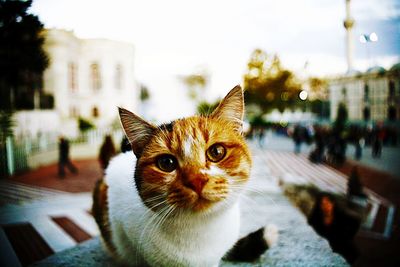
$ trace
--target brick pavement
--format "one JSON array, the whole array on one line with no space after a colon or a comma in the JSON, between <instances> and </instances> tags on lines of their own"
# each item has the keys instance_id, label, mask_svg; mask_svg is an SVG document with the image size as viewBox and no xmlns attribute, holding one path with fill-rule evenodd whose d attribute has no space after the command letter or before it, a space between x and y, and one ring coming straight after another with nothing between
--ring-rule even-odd
<instances>
[{"instance_id":1,"label":"brick pavement","mask_svg":"<svg viewBox=\"0 0 400 267\"><path fill-rule=\"evenodd\" d=\"M66 170L66 176L63 178L59 178L58 173L57 164L46 166L21 174L8 178L9 180L35 186L49 188L72 193L91 192L97 180L102 177L102 170L97 159L89 159L85 160L73 161L73 163L78 169L78 174L73 174Z\"/></svg>"}]
</instances>

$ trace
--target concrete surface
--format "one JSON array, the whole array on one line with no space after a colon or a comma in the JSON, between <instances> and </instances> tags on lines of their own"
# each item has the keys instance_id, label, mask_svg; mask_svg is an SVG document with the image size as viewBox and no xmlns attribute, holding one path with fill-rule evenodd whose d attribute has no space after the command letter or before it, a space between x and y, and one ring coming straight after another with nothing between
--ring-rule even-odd
<instances>
[{"instance_id":1,"label":"concrete surface","mask_svg":"<svg viewBox=\"0 0 400 267\"><path fill-rule=\"evenodd\" d=\"M318 236L314 231L307 223L305 218L300 211L293 207L283 195L274 182L274 178L268 173L268 169L263 166L262 162L256 161L248 191L242 199L242 226L241 231L242 235L246 234L268 224L273 223L278 227L280 236L276 245L269 249L258 261L251 263L243 263L221 262L220 266L349 266L346 262L340 255L333 253L329 245L326 240ZM114 266L115 264L102 249L98 236L96 238L78 245L70 249L65 250L47 258L33 265L36 266Z\"/></svg>"}]
</instances>

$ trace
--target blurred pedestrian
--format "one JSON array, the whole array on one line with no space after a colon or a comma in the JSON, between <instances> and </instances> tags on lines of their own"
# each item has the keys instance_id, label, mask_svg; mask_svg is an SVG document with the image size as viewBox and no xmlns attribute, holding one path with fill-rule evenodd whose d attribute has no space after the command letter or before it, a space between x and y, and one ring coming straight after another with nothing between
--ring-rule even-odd
<instances>
[{"instance_id":1,"label":"blurred pedestrian","mask_svg":"<svg viewBox=\"0 0 400 267\"><path fill-rule=\"evenodd\" d=\"M116 153L115 147L111 136L107 134L104 139L104 141L100 149L99 158L100 164L104 171L106 169L108 165L110 160Z\"/></svg>"},{"instance_id":2,"label":"blurred pedestrian","mask_svg":"<svg viewBox=\"0 0 400 267\"><path fill-rule=\"evenodd\" d=\"M375 158L379 158L381 157L383 141L385 137L385 133L384 129L381 128L383 127L377 126L375 130L373 131L372 150L372 156Z\"/></svg>"},{"instance_id":3,"label":"blurred pedestrian","mask_svg":"<svg viewBox=\"0 0 400 267\"><path fill-rule=\"evenodd\" d=\"M295 144L295 148L294 151L296 154L300 153L301 149L301 145L304 140L304 131L305 129L298 124L296 124L293 131L293 140Z\"/></svg>"},{"instance_id":4,"label":"blurred pedestrian","mask_svg":"<svg viewBox=\"0 0 400 267\"><path fill-rule=\"evenodd\" d=\"M263 148L264 146L265 130L263 126L260 126L259 130L258 128L258 143L260 148Z\"/></svg>"},{"instance_id":5,"label":"blurred pedestrian","mask_svg":"<svg viewBox=\"0 0 400 267\"><path fill-rule=\"evenodd\" d=\"M322 127L316 126L315 125L314 136L315 148L312 150L309 156L309 160L314 163L320 163L324 161L325 145L325 140L326 136L324 136L324 133Z\"/></svg>"},{"instance_id":6,"label":"blurred pedestrian","mask_svg":"<svg viewBox=\"0 0 400 267\"><path fill-rule=\"evenodd\" d=\"M65 136L60 136L58 145L59 149L59 157L58 170L58 174L61 178L65 177L65 167L67 167L72 173L77 174L78 170L72 163L69 156L70 148L69 144L69 140L64 137Z\"/></svg>"}]
</instances>

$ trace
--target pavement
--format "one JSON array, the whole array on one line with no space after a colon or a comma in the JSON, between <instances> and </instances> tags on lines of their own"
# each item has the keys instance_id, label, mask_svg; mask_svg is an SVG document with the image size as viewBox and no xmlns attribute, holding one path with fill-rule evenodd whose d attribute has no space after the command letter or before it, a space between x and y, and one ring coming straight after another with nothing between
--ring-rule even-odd
<instances>
[{"instance_id":1,"label":"pavement","mask_svg":"<svg viewBox=\"0 0 400 267\"><path fill-rule=\"evenodd\" d=\"M306 219L284 196L276 182L275 177L271 175L270 169L265 167L264 159L258 156L253 157L254 164L252 175L248 187L257 190L248 190L243 197L241 201L242 210L241 221L241 236L245 235L262 227L269 224L275 224L279 230L279 236L277 244L270 248L258 261L251 263L235 263L226 261L222 261L219 265L228 267L235 266L348 266L345 260L337 254L333 253L326 240L318 236L311 227L307 224ZM49 257L42 261L36 263L32 266L110 266L114 265L112 261L102 249L98 238L95 238Z\"/></svg>"},{"instance_id":2,"label":"pavement","mask_svg":"<svg viewBox=\"0 0 400 267\"><path fill-rule=\"evenodd\" d=\"M367 146L363 148L362 154L362 158L359 160L355 160L355 148L353 145L349 144L346 151L347 159L354 162L388 174L400 180L400 166L399 162L400 156L400 147L399 145L395 147L391 146L384 146L382 150L382 154L380 158L376 158L372 157L371 147ZM289 152L294 151L294 144L291 138L281 135L277 135L270 131L268 131L262 143L264 150L273 151L285 151ZM303 143L301 147L301 152L308 155L312 148L313 150L313 145L308 145Z\"/></svg>"},{"instance_id":3,"label":"pavement","mask_svg":"<svg viewBox=\"0 0 400 267\"><path fill-rule=\"evenodd\" d=\"M299 222L297 209L292 210L286 203L276 186L280 179L293 180L303 183L312 183L324 190L339 193L344 193L348 175L354 165L358 165L362 181L368 193L378 206L387 207L391 205L395 208L391 216L392 220L389 225L390 235L385 237L383 230L378 236L361 234L356 237L356 241L362 256L356 266L395 266L400 261L396 248L400 247L399 223L400 219L398 209L400 202L400 190L399 179L388 172L369 167L360 162L350 161L340 168L319 164L312 164L307 159L307 153L296 155L292 152L293 146L291 140L278 136L268 135L263 148L259 147L255 142L251 142L252 151L256 162L254 174L273 200L278 202L278 208L274 209L269 198L260 198L260 206L264 206L269 213L264 215L270 218L275 217L280 218L277 224L287 227L279 249L269 252L268 258L273 259L268 266L274 266L279 262L279 258L284 256L281 252L289 253L305 249L295 246L301 239L304 232L300 235L289 233L291 228L295 229L296 225L284 224L286 220L302 224L306 222ZM90 213L91 191L97 179L103 175L97 160L80 160L73 161L80 171L77 175L69 174L62 180L57 175L57 165L52 165L40 168L0 182L0 226L1 253L7 257L8 266L25 266L40 259L26 259L22 262L21 257L15 249L16 245L8 241L16 232L27 231L18 229L13 232L5 226L12 225L20 225L28 222L43 240L39 242L49 245L49 250L43 250L39 253L42 259L52 254L63 255L64 251L70 249L76 251L76 245L99 234ZM279 204L296 216L292 219L279 214ZM311 247L317 245L325 249L325 256L329 254L325 244L321 244L318 239L311 241ZM382 215L379 210L375 217L385 217L387 222L388 212ZM96 247L98 241L92 239L90 248ZM254 220L258 222L260 217L253 218L250 213L246 215ZM313 231L305 230L309 236L316 235ZM297 237L296 243L290 239L290 235ZM303 146L303 152L308 152L310 147ZM288 251L286 247L292 246L293 250ZM305 266L296 262L295 266ZM82 247L87 247L84 242ZM385 149L382 156L385 157ZM254 225L249 222L248 226ZM291 264L295 263L292 258ZM261 210L257 213L263 214ZM324 262L319 258L320 263Z\"/></svg>"},{"instance_id":4,"label":"pavement","mask_svg":"<svg viewBox=\"0 0 400 267\"><path fill-rule=\"evenodd\" d=\"M400 147L383 147L381 159L372 158L370 146L363 149L363 157L358 161L353 158L354 152L354 147L348 144L347 153L347 161L341 166L324 166L336 172L343 179L341 183L347 180L353 168L357 167L361 182L369 195L375 196L380 208L377 211L375 221L381 225L380 234L373 231L360 231L355 238L356 245L361 255L355 266L400 266L400 256L398 248L400 247L400 166L399 162L400 156ZM313 179L318 181L312 183L327 191L333 191L321 185L328 176L315 177L318 172L315 167L321 165L308 163L307 156L314 146L303 144L301 148L301 154L295 156L293 152L294 148L293 141L289 138L268 132L265 139L262 143L262 148L258 142L253 141L263 153L266 158L270 152L270 164L276 164L271 165L276 177L285 176L300 177L311 180ZM332 183L340 183L340 180L331 177L327 180ZM382 234L385 230L390 231L390 236ZM280 161L280 165L275 163Z\"/></svg>"}]
</instances>

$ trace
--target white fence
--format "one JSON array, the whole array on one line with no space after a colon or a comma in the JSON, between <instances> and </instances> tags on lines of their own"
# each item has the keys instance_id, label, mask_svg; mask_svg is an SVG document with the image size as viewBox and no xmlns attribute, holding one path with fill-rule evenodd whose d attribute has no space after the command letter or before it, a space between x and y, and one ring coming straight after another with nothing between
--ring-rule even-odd
<instances>
[{"instance_id":1,"label":"white fence","mask_svg":"<svg viewBox=\"0 0 400 267\"><path fill-rule=\"evenodd\" d=\"M10 176L16 173L24 171L30 168L29 163L29 158L31 158L38 154L49 152L56 152L58 149L58 137L54 135L44 135L37 138L27 138L15 139L11 137L7 137L5 144L0 144L0 177ZM70 140L71 146L86 144L91 145L97 145L103 142L105 135L111 134L117 148L119 148L120 142L122 140L123 134L122 130L117 130L113 131L100 129L96 129L85 132L78 137L78 138ZM57 153L53 153L53 155L57 155Z\"/></svg>"}]
</instances>

